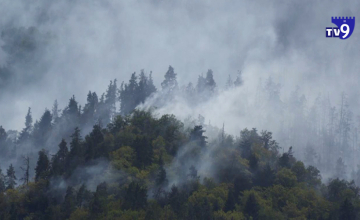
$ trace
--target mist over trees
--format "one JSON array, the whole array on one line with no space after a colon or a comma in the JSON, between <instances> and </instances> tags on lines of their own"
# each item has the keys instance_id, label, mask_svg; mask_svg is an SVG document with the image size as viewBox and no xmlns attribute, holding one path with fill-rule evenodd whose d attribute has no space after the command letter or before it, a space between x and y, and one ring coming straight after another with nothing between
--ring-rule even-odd
<instances>
[{"instance_id":1,"label":"mist over trees","mask_svg":"<svg viewBox=\"0 0 360 220\"><path fill-rule=\"evenodd\" d=\"M298 88L286 99L281 98L281 85L269 77L264 83L260 79L255 101L248 104L270 113L264 120L268 123L275 123L281 114L290 120L283 121L275 141L272 131L243 128L237 137L225 132L226 124L221 128L212 125L201 115L190 117L182 122L173 115L159 115L155 112L181 98L188 105L194 106L211 101L221 93L234 91L244 84L239 71L234 82L230 76L223 88L214 81L214 73L210 68L205 75L200 74L196 83L183 86L178 84L175 69L170 65L159 90L154 86L151 71L148 75L144 70L132 73L128 82L123 81L119 87L116 79L110 82L106 91L100 95L90 90L82 108L74 94L62 110L55 99L52 110L45 109L40 119L34 121L30 107L27 112L23 129L12 136L0 125L1 168L0 173L0 219L126 219L288 219L295 218L318 219L355 219L360 214L357 208L360 204L359 187L359 169L355 159L345 160L357 156L357 128L348 104L346 94L342 93L339 107L332 106L328 97L319 96L309 108L304 97ZM327 173L327 179L322 178L321 172Z\"/></svg>"}]
</instances>

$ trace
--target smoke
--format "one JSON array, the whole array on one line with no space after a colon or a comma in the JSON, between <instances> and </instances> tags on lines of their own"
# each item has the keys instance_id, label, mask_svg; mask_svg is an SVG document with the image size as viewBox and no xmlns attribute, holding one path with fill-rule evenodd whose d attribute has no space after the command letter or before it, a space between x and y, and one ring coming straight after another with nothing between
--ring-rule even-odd
<instances>
[{"instance_id":1,"label":"smoke","mask_svg":"<svg viewBox=\"0 0 360 220\"><path fill-rule=\"evenodd\" d=\"M92 164L87 164L87 166L82 167L77 167L74 171L70 177L65 180L59 177L53 178L50 180L51 188L65 192L68 186L80 186L81 184L85 184L87 189L91 191L95 191L97 186L103 182L112 183L116 183L121 184L126 182L126 174L118 170L113 169L113 168L108 160L102 158L92 161Z\"/></svg>"},{"instance_id":2,"label":"smoke","mask_svg":"<svg viewBox=\"0 0 360 220\"><path fill-rule=\"evenodd\" d=\"M360 106L357 89L360 85L359 65L359 31L356 27L351 37L344 41L325 37L325 27L335 26L331 23L331 16L358 16L360 5L359 1L327 2L302 1L296 3L282 0L272 1L196 1L185 0L173 2L155 0L147 2L135 1L73 1L51 2L43 0L8 2L0 2L0 33L6 33L13 28L18 29L24 28L26 34L33 26L37 29L29 38L35 47L33 51L25 50L21 57L5 48L12 45L15 49L22 48L21 39L13 44L6 40L6 35L1 34L0 67L10 66L12 71L11 78L3 82L0 76L0 124L6 128L19 130L23 128L24 118L28 107L32 107L33 117L39 119L45 108L50 108L56 98L61 108L66 105L70 97L74 94L82 105L89 90L95 91L100 94L105 91L110 80L116 78L120 81L127 81L131 73L143 69L151 72L158 89L169 64L175 68L180 85L186 85L189 81L196 82L198 76L211 68L218 86L218 94L196 106L190 105L181 96L156 111L160 114L173 113L184 121L189 115L196 116L200 114L205 117L205 123L220 127L224 124L226 132L236 136L245 127L273 131L275 139L285 140L279 143L285 148L295 143L294 149L304 149L306 141L289 143L281 133L282 123L291 121L294 116L290 110L284 113L277 111L279 104L270 102L263 98L257 99L260 78L264 80L271 76L273 80L281 85L280 100L286 102L299 85L299 95L305 94L308 113L319 94L330 97L332 106L339 107L341 91L345 91L351 110L357 115ZM240 69L245 83L242 87L225 91L221 90L229 74L234 78ZM259 108L255 103L266 102L266 107ZM144 106L150 106L155 102L151 98ZM303 150L297 150L297 155L303 156Z\"/></svg>"},{"instance_id":3,"label":"smoke","mask_svg":"<svg viewBox=\"0 0 360 220\"><path fill-rule=\"evenodd\" d=\"M104 91L110 79L126 80L131 72L143 69L152 70L155 83L159 86L168 65L174 65L180 84L185 84L189 81L195 81L198 75L210 68L214 70L216 83L223 86L228 75L234 75L241 69L245 78L247 88L254 89L257 78L271 75L283 85L283 91L288 91L296 85L300 86L308 97L316 95L320 92L332 94L338 90L347 90L358 87L357 63L359 44L357 27L350 39L343 41L324 38L325 27L332 26L330 22L331 16L355 16L360 4L355 1L346 1L339 4L332 2L321 3L310 1L291 3L284 1L266 2L246 2L228 1L217 2L203 1L199 2L185 1L170 2L162 1L141 2L111 1L92 1L88 2L74 1L52 2L38 0L34 1L7 2L2 4L0 29L5 30L10 27L36 27L42 35L47 35L44 48L35 58L37 62L36 69L29 75L37 80L29 81L20 79L28 72L29 68L23 68L24 64L17 64L15 87L8 86L1 96L0 105L1 110L0 123L8 129L21 129L28 105L32 107L35 118L39 117L46 107L51 106L54 99L58 99L60 106L64 106L74 93L82 104L85 100L85 95L89 90ZM356 91L348 91L350 101L357 107Z\"/></svg>"}]
</instances>

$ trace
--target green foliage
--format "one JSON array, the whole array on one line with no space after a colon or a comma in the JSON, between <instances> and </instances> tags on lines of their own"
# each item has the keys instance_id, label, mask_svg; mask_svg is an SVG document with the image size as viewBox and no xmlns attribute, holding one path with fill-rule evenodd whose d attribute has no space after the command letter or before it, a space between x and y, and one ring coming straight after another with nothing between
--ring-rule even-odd
<instances>
[{"instance_id":1,"label":"green foliage","mask_svg":"<svg viewBox=\"0 0 360 220\"><path fill-rule=\"evenodd\" d=\"M15 175L15 171L13 165L11 164L7 170L6 181L6 186L7 184L6 188L9 189L14 189L16 185L16 181L17 179Z\"/></svg>"},{"instance_id":2,"label":"green foliage","mask_svg":"<svg viewBox=\"0 0 360 220\"><path fill-rule=\"evenodd\" d=\"M286 168L282 168L276 175L276 179L275 182L285 187L291 187L295 186L296 182L297 182L297 178L295 174L290 170Z\"/></svg>"},{"instance_id":3,"label":"green foliage","mask_svg":"<svg viewBox=\"0 0 360 220\"><path fill-rule=\"evenodd\" d=\"M222 133L219 140L207 142L202 125L186 130L183 124L172 115L165 115L155 118L150 111L134 110L130 116L117 116L104 128L98 122L82 140L80 128L76 128L70 138L68 150L66 139L60 139L57 151L50 161L45 150L40 151L35 171L35 183L30 180L29 184L16 187L15 167L10 166L5 176L0 172L0 219L220 219L342 219L354 219L359 216L360 200L359 194L360 190L354 183L339 179L332 179L327 186L322 184L319 170L313 166L306 167L293 156L292 147L286 153L279 155L277 151L277 145L270 132L264 131L259 135L256 129L241 131L241 137L235 139ZM101 183L92 191L86 186L94 183L83 181L81 172L78 182L74 176L73 170L79 170L93 164L101 157L110 160L108 170L117 179ZM90 118L96 114L96 97L90 92L88 96L88 102L84 109ZM79 110L74 97L64 114L75 114L75 109ZM0 128L0 142L6 139L7 134ZM106 99L112 99L113 94L109 92ZM33 129L40 130L40 121ZM204 160L209 163L202 167ZM105 95L102 103L111 102L105 100ZM80 113L76 111L77 118Z\"/></svg>"}]
</instances>

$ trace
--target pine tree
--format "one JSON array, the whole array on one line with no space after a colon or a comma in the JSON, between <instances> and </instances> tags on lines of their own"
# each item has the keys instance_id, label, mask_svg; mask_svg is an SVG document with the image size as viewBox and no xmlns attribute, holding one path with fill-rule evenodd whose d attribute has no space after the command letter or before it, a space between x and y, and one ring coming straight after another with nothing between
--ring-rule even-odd
<instances>
[{"instance_id":1,"label":"pine tree","mask_svg":"<svg viewBox=\"0 0 360 220\"><path fill-rule=\"evenodd\" d=\"M1 151L0 157L2 157L7 158L5 157L9 154L10 150L10 145L8 140L8 136L5 130L1 125L0 127L0 153Z\"/></svg>"},{"instance_id":2,"label":"pine tree","mask_svg":"<svg viewBox=\"0 0 360 220\"><path fill-rule=\"evenodd\" d=\"M207 72L205 80L206 82L206 86L207 90L211 92L211 93L214 92L216 85L215 81L213 77L213 72L210 68Z\"/></svg>"},{"instance_id":3,"label":"pine tree","mask_svg":"<svg viewBox=\"0 0 360 220\"><path fill-rule=\"evenodd\" d=\"M85 184L82 184L77 193L76 198L76 205L81 208L83 205L85 197L86 189Z\"/></svg>"},{"instance_id":4,"label":"pine tree","mask_svg":"<svg viewBox=\"0 0 360 220\"><path fill-rule=\"evenodd\" d=\"M178 85L176 77L178 75L174 72L174 68L171 66L169 66L168 70L165 75L164 77L165 77L164 81L161 84L163 90L170 92L172 92L178 88Z\"/></svg>"},{"instance_id":5,"label":"pine tree","mask_svg":"<svg viewBox=\"0 0 360 220\"><path fill-rule=\"evenodd\" d=\"M199 75L197 83L196 88L198 95L201 95L206 89L206 79L202 76L204 75Z\"/></svg>"},{"instance_id":6,"label":"pine tree","mask_svg":"<svg viewBox=\"0 0 360 220\"><path fill-rule=\"evenodd\" d=\"M198 177L198 172L196 168L192 165L191 167L190 165L189 172L188 176L193 179L196 180L197 180L201 177L199 175Z\"/></svg>"},{"instance_id":7,"label":"pine tree","mask_svg":"<svg viewBox=\"0 0 360 220\"><path fill-rule=\"evenodd\" d=\"M78 103L75 99L75 96L74 95L70 98L68 106L64 109L64 114L67 115L74 116L78 116Z\"/></svg>"},{"instance_id":8,"label":"pine tree","mask_svg":"<svg viewBox=\"0 0 360 220\"><path fill-rule=\"evenodd\" d=\"M117 90L117 80L115 79L114 81L110 81L110 83L106 92L105 97L104 104L101 109L100 115L100 119L99 119L102 124L107 125L111 121L114 116L116 112L116 104L117 94L116 96Z\"/></svg>"},{"instance_id":9,"label":"pine tree","mask_svg":"<svg viewBox=\"0 0 360 220\"><path fill-rule=\"evenodd\" d=\"M152 76L152 72L150 72L149 77L147 82L146 93L146 97L148 97L157 91L157 90L154 84Z\"/></svg>"},{"instance_id":10,"label":"pine tree","mask_svg":"<svg viewBox=\"0 0 360 220\"><path fill-rule=\"evenodd\" d=\"M68 167L67 174L70 174L77 166L83 162L83 144L82 139L80 135L80 131L78 127L76 127L73 134L71 136L72 139L70 143L70 149L68 159Z\"/></svg>"},{"instance_id":11,"label":"pine tree","mask_svg":"<svg viewBox=\"0 0 360 220\"><path fill-rule=\"evenodd\" d=\"M6 186L5 184L6 178L4 174L3 175L2 170L0 167L0 194L6 190Z\"/></svg>"},{"instance_id":12,"label":"pine tree","mask_svg":"<svg viewBox=\"0 0 360 220\"><path fill-rule=\"evenodd\" d=\"M165 187L167 185L168 181L166 175L166 171L163 166L164 165L160 165L160 169L159 167L158 173L156 177L156 181L155 181L157 186L160 187Z\"/></svg>"},{"instance_id":13,"label":"pine tree","mask_svg":"<svg viewBox=\"0 0 360 220\"><path fill-rule=\"evenodd\" d=\"M131 77L128 84L122 83L119 93L120 93L119 97L120 101L120 110L122 115L126 115L130 113L139 103L139 96L138 92L139 90L139 86L137 82L137 77L135 71L131 76Z\"/></svg>"},{"instance_id":14,"label":"pine tree","mask_svg":"<svg viewBox=\"0 0 360 220\"><path fill-rule=\"evenodd\" d=\"M131 210L143 209L146 207L147 203L147 188L145 187L140 186L140 184L133 181L132 181L127 188L124 199L123 207L121 207L125 210L126 210L133 209Z\"/></svg>"},{"instance_id":15,"label":"pine tree","mask_svg":"<svg viewBox=\"0 0 360 220\"><path fill-rule=\"evenodd\" d=\"M344 202L341 204L339 212L340 212L340 214L339 219L354 220L356 219L356 211L354 206L348 198L346 198Z\"/></svg>"},{"instance_id":16,"label":"pine tree","mask_svg":"<svg viewBox=\"0 0 360 220\"><path fill-rule=\"evenodd\" d=\"M102 133L101 128L99 125L94 125L91 133L85 137L85 149L86 147L85 156L85 160L88 161L92 159L95 159L99 157L107 157L108 153L108 151L100 144L104 141L104 137Z\"/></svg>"},{"instance_id":17,"label":"pine tree","mask_svg":"<svg viewBox=\"0 0 360 220\"><path fill-rule=\"evenodd\" d=\"M34 127L33 137L36 145L42 147L44 146L46 141L48 138L52 128L52 116L49 110L46 109L40 120Z\"/></svg>"},{"instance_id":18,"label":"pine tree","mask_svg":"<svg viewBox=\"0 0 360 220\"><path fill-rule=\"evenodd\" d=\"M56 124L58 122L59 118L59 114L60 110L59 109L57 100L55 100L52 108L52 119L54 124Z\"/></svg>"},{"instance_id":19,"label":"pine tree","mask_svg":"<svg viewBox=\"0 0 360 220\"><path fill-rule=\"evenodd\" d=\"M17 179L15 175L15 171L13 165L11 164L7 170L6 181L7 189L14 189L16 185L16 181Z\"/></svg>"},{"instance_id":20,"label":"pine tree","mask_svg":"<svg viewBox=\"0 0 360 220\"><path fill-rule=\"evenodd\" d=\"M67 144L63 138L59 145L59 149L57 153L53 156L52 161L52 174L57 175L61 175L65 173L66 169L68 166L68 158L69 152L67 146Z\"/></svg>"},{"instance_id":21,"label":"pine tree","mask_svg":"<svg viewBox=\"0 0 360 220\"><path fill-rule=\"evenodd\" d=\"M89 91L88 95L87 96L87 102L84 107L83 109L82 122L84 124L88 124L93 125L96 119L96 114L95 114L98 107L98 97L96 93L94 92Z\"/></svg>"},{"instance_id":22,"label":"pine tree","mask_svg":"<svg viewBox=\"0 0 360 220\"><path fill-rule=\"evenodd\" d=\"M50 166L50 162L47 155L46 151L44 149L38 152L39 156L35 170L35 180L36 182L40 180L40 179L44 179L46 180L49 176Z\"/></svg>"},{"instance_id":23,"label":"pine tree","mask_svg":"<svg viewBox=\"0 0 360 220\"><path fill-rule=\"evenodd\" d=\"M18 139L20 144L23 144L30 139L30 135L32 131L33 126L32 125L33 120L32 117L31 113L31 109L29 106L27 114L25 118L25 128L20 132L19 139Z\"/></svg>"},{"instance_id":24,"label":"pine tree","mask_svg":"<svg viewBox=\"0 0 360 220\"><path fill-rule=\"evenodd\" d=\"M135 163L138 168L143 168L151 164L152 163L153 155L153 150L152 145L146 137L142 137L140 136L135 139L133 146L135 150L136 154L136 163Z\"/></svg>"},{"instance_id":25,"label":"pine tree","mask_svg":"<svg viewBox=\"0 0 360 220\"><path fill-rule=\"evenodd\" d=\"M190 134L190 139L191 141L195 141L198 145L202 147L206 147L207 141L206 142L207 137L202 134L205 132L205 131L201 125L197 126L195 126L192 130Z\"/></svg>"},{"instance_id":26,"label":"pine tree","mask_svg":"<svg viewBox=\"0 0 360 220\"><path fill-rule=\"evenodd\" d=\"M258 160L257 156L253 153L251 153L249 160L249 164L251 171L255 172L256 170L257 172L258 166Z\"/></svg>"},{"instance_id":27,"label":"pine tree","mask_svg":"<svg viewBox=\"0 0 360 220\"><path fill-rule=\"evenodd\" d=\"M65 196L65 198L62 204L61 209L63 219L67 219L69 218L71 213L76 209L76 199L73 188L70 185L67 189Z\"/></svg>"},{"instance_id":28,"label":"pine tree","mask_svg":"<svg viewBox=\"0 0 360 220\"><path fill-rule=\"evenodd\" d=\"M234 192L233 188L230 188L228 194L224 209L225 212L227 212L231 211L235 209L235 203Z\"/></svg>"},{"instance_id":29,"label":"pine tree","mask_svg":"<svg viewBox=\"0 0 360 220\"><path fill-rule=\"evenodd\" d=\"M141 70L139 78L138 89L137 93L138 103L144 103L146 98L147 98L146 89L147 91L147 82L148 80L146 76L145 75L144 70Z\"/></svg>"},{"instance_id":30,"label":"pine tree","mask_svg":"<svg viewBox=\"0 0 360 220\"><path fill-rule=\"evenodd\" d=\"M72 139L70 145L70 156L73 157L77 156L81 156L82 152L81 145L82 139L80 135L80 129L77 127L76 127L73 134L71 136Z\"/></svg>"},{"instance_id":31,"label":"pine tree","mask_svg":"<svg viewBox=\"0 0 360 220\"><path fill-rule=\"evenodd\" d=\"M104 182L97 186L96 191L94 195L93 199L90 205L90 211L92 215L93 216L97 216L102 213L105 207L104 206L103 201L104 199L107 195L107 184Z\"/></svg>"},{"instance_id":32,"label":"pine tree","mask_svg":"<svg viewBox=\"0 0 360 220\"><path fill-rule=\"evenodd\" d=\"M336 163L335 170L335 176L338 178L342 179L346 179L346 166L343 161L341 157L339 157Z\"/></svg>"},{"instance_id":33,"label":"pine tree","mask_svg":"<svg viewBox=\"0 0 360 220\"><path fill-rule=\"evenodd\" d=\"M30 160L29 156L23 156L24 166L20 168L24 171L24 175L23 178L20 179L23 180L25 185L28 185L30 177Z\"/></svg>"},{"instance_id":34,"label":"pine tree","mask_svg":"<svg viewBox=\"0 0 360 220\"><path fill-rule=\"evenodd\" d=\"M251 193L248 198L245 205L244 209L244 213L248 216L253 218L251 219L257 220L258 218L260 208L255 196L254 193Z\"/></svg>"}]
</instances>

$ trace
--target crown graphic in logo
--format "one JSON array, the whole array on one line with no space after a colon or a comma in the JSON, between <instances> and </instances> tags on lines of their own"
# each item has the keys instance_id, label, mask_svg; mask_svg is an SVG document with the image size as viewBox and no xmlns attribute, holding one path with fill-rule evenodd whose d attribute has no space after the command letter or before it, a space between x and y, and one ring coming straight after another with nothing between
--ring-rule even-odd
<instances>
[{"instance_id":1,"label":"crown graphic in logo","mask_svg":"<svg viewBox=\"0 0 360 220\"><path fill-rule=\"evenodd\" d=\"M339 38L344 40L345 39L349 38L353 32L355 25L355 17L332 17L332 23L336 25L343 34L340 34Z\"/></svg>"}]
</instances>

